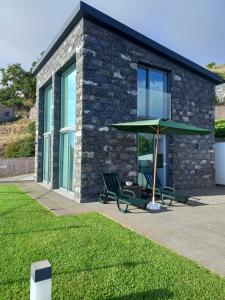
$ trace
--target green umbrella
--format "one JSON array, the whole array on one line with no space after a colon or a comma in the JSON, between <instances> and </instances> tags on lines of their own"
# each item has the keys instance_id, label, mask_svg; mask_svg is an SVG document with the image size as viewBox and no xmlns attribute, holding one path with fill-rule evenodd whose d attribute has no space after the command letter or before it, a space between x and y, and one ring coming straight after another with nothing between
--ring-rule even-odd
<instances>
[{"instance_id":1,"label":"green umbrella","mask_svg":"<svg viewBox=\"0 0 225 300\"><path fill-rule=\"evenodd\" d=\"M190 125L180 123L169 120L154 119L156 120L146 120L114 124L109 125L121 131L131 132L138 133L143 133L156 134L156 140L155 153L154 166L153 189L152 202L149 207L153 209L159 209L159 206L155 205L155 192L156 180L157 160L158 152L159 134L174 135L203 135L210 134L212 131L198 127Z\"/></svg>"}]
</instances>

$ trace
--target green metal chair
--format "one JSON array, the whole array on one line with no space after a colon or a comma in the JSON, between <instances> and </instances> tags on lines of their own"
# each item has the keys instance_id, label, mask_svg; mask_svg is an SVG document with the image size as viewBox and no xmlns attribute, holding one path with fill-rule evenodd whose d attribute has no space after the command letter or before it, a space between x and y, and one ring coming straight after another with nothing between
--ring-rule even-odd
<instances>
[{"instance_id":1,"label":"green metal chair","mask_svg":"<svg viewBox=\"0 0 225 300\"><path fill-rule=\"evenodd\" d=\"M167 205L171 205L173 200L184 204L188 202L189 196L178 192L173 188L167 186L163 187L157 174L156 176L156 184L155 195L156 195L162 200L163 204ZM150 172L144 172L144 174L146 181L146 191L148 190L152 191L153 189L153 172L149 171ZM169 204L168 204L166 200L169 200Z\"/></svg>"},{"instance_id":2,"label":"green metal chair","mask_svg":"<svg viewBox=\"0 0 225 300\"><path fill-rule=\"evenodd\" d=\"M117 204L118 210L124 213L128 212L128 206L130 205L134 206L138 208L145 209L148 203L148 201L144 199L138 198L136 198L134 192L130 190L126 189L123 189L120 183L118 175L115 173L104 173L103 172L102 177L104 184L104 193L99 194L99 202L104 203L106 203L111 200L115 200ZM123 204L125 204L125 208L120 207Z\"/></svg>"}]
</instances>

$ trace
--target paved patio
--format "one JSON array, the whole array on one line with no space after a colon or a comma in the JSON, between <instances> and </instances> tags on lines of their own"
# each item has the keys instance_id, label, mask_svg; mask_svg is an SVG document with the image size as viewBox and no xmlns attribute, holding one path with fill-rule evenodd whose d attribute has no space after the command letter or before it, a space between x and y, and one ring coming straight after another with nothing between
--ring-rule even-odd
<instances>
[{"instance_id":1,"label":"paved patio","mask_svg":"<svg viewBox=\"0 0 225 300\"><path fill-rule=\"evenodd\" d=\"M61 195L31 181L21 181L16 183L25 191L53 212L59 216L71 214L78 214L91 211L97 211L127 227L167 247L172 250L197 262L211 270L225 276L225 187L217 187L209 192L202 194L195 193L195 198L189 205L175 204L167 209L163 209L160 213L153 213L131 208L131 213L123 214L117 210L115 203L105 204L95 203L79 204L65 198Z\"/></svg>"}]
</instances>

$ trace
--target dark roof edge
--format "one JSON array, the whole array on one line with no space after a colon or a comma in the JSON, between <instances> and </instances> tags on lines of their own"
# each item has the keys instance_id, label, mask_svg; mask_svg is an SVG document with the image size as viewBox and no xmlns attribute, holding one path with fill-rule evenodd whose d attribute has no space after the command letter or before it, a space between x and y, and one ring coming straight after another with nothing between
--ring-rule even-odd
<instances>
[{"instance_id":1,"label":"dark roof edge","mask_svg":"<svg viewBox=\"0 0 225 300\"><path fill-rule=\"evenodd\" d=\"M150 49L154 52L159 54L193 71L217 84L223 83L223 79L218 75L208 70L186 58L145 36L123 24L109 16L94 8L81 1L73 12L68 20L64 25L51 44L46 53L37 64L32 72L36 75L52 55L72 30L82 17L85 17L110 29L116 32L124 37L133 41L143 47Z\"/></svg>"}]
</instances>

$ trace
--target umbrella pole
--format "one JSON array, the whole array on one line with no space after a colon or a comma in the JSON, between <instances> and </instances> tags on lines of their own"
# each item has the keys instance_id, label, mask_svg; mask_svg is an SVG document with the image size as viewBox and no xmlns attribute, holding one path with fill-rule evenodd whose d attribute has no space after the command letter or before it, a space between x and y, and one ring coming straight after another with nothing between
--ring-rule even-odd
<instances>
[{"instance_id":1,"label":"umbrella pole","mask_svg":"<svg viewBox=\"0 0 225 300\"><path fill-rule=\"evenodd\" d=\"M155 202L155 195L156 181L157 167L158 151L159 135L159 128L157 128L156 139L155 153L154 158L154 167L153 182L153 188L152 203L154 206Z\"/></svg>"}]
</instances>

